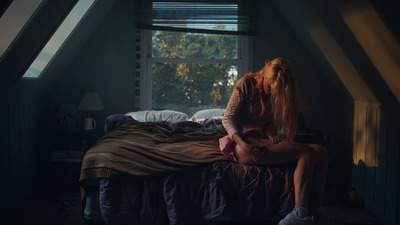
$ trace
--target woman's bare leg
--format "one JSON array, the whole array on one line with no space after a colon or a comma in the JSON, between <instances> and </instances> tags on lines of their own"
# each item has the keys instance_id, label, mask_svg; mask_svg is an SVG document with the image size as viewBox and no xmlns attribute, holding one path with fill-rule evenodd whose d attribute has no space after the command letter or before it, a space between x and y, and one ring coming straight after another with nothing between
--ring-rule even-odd
<instances>
[{"instance_id":1,"label":"woman's bare leg","mask_svg":"<svg viewBox=\"0 0 400 225\"><path fill-rule=\"evenodd\" d=\"M311 189L313 194L314 195L309 197L311 197L311 207L315 209L320 209L323 207L323 203L325 192L326 179L329 161L328 152L326 148L320 145L314 144L309 144L309 146L313 148L316 153L316 161L313 178L314 177Z\"/></svg>"},{"instance_id":2,"label":"woman's bare leg","mask_svg":"<svg viewBox=\"0 0 400 225\"><path fill-rule=\"evenodd\" d=\"M313 178L316 162L316 152L312 146L298 143L291 143L284 141L277 144L271 144L264 152L257 155L256 158L239 150L236 150L236 156L240 163L264 166L297 161L297 165L294 174L295 200L296 205L304 208L308 208L309 195L313 182Z\"/></svg>"}]
</instances>

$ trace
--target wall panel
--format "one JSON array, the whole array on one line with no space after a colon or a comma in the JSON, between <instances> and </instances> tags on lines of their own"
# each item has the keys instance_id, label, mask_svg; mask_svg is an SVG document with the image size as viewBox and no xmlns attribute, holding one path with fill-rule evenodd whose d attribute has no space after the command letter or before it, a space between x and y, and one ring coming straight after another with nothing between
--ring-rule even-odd
<instances>
[{"instance_id":1,"label":"wall panel","mask_svg":"<svg viewBox=\"0 0 400 225\"><path fill-rule=\"evenodd\" d=\"M385 211L385 206L386 196L382 194L385 193L386 179L386 167L382 165L386 165L387 153L387 110L381 109L383 110L378 110L378 114L377 137L377 148L376 152L377 160L376 158L377 163L375 183L375 192L374 196L375 202L375 206L374 211L379 215L384 215Z\"/></svg>"},{"instance_id":2,"label":"wall panel","mask_svg":"<svg viewBox=\"0 0 400 225\"><path fill-rule=\"evenodd\" d=\"M355 121L354 138L353 161L356 168L353 172L353 185L359 193L365 193L366 166L366 144L367 128L366 130L367 124L367 113L368 107L364 104L356 104L355 115Z\"/></svg>"},{"instance_id":3,"label":"wall panel","mask_svg":"<svg viewBox=\"0 0 400 225\"><path fill-rule=\"evenodd\" d=\"M353 161L354 163L352 174L353 174L352 182L357 191L362 198L365 207L376 215L380 217L385 224L399 224L400 198L399 159L400 161L400 112L399 108L383 106L378 104L362 102L356 102L355 105Z\"/></svg>"},{"instance_id":4,"label":"wall panel","mask_svg":"<svg viewBox=\"0 0 400 225\"><path fill-rule=\"evenodd\" d=\"M375 192L376 174L376 169L377 165L376 161L377 147L376 145L377 141L377 111L380 110L372 105L366 107L367 114L366 123L367 128L365 129L367 134L366 135L365 161L366 167L365 176L366 174L365 183L365 196L374 196ZM365 203L368 208L375 208L375 198L373 197L371 198L365 198Z\"/></svg>"},{"instance_id":5,"label":"wall panel","mask_svg":"<svg viewBox=\"0 0 400 225\"><path fill-rule=\"evenodd\" d=\"M0 110L0 120L1 124L0 128L0 132L2 139L0 143L1 169L1 181L8 185L2 185L1 197L2 201L1 211L1 215L9 213L25 198L32 194L35 190L35 174L34 161L33 120L34 122L32 106L28 103L13 103L9 104L2 104Z\"/></svg>"},{"instance_id":6,"label":"wall panel","mask_svg":"<svg viewBox=\"0 0 400 225\"><path fill-rule=\"evenodd\" d=\"M8 105L2 104L0 107L0 135L1 139L0 144L0 172L1 170L0 177L1 181L6 184L10 184L11 180L10 179L11 177L7 174L10 174L10 169L9 134L8 126L9 122L9 110ZM0 199L5 202L10 202L10 195L8 195L9 187L3 185L0 192ZM0 204L0 208L1 212L5 212L8 206L5 204Z\"/></svg>"},{"instance_id":7,"label":"wall panel","mask_svg":"<svg viewBox=\"0 0 400 225\"><path fill-rule=\"evenodd\" d=\"M398 171L399 161L399 136L400 138L399 129L399 116L398 112L393 111L389 111L388 116L388 121L387 156L387 165L386 163L387 172L386 170L387 177L385 195L386 193L386 207L385 216L394 222L397 221L398 204L399 188L399 175Z\"/></svg>"}]
</instances>

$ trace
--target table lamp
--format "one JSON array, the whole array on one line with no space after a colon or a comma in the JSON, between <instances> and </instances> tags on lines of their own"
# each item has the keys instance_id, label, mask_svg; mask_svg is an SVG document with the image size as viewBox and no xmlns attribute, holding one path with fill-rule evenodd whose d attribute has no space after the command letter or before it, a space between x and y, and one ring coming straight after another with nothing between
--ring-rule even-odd
<instances>
[{"instance_id":1,"label":"table lamp","mask_svg":"<svg viewBox=\"0 0 400 225\"><path fill-rule=\"evenodd\" d=\"M99 94L100 93L94 92L86 92L83 97L78 107L78 110L88 111L88 113L87 117L83 118L83 129L86 130L91 130L96 128L96 122L91 116L92 111L99 111L104 109L104 106Z\"/></svg>"}]
</instances>

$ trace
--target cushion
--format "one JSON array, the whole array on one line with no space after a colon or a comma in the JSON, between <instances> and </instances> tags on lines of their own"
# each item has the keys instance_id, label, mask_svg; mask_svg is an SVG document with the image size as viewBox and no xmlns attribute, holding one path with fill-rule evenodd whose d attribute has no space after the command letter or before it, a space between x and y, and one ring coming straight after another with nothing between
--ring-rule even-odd
<instances>
[{"instance_id":1,"label":"cushion","mask_svg":"<svg viewBox=\"0 0 400 225\"><path fill-rule=\"evenodd\" d=\"M224 116L225 109L220 109L216 108L214 109L207 109L201 110L195 113L190 119L193 121L197 121L205 119L218 118L220 118Z\"/></svg>"},{"instance_id":2,"label":"cushion","mask_svg":"<svg viewBox=\"0 0 400 225\"><path fill-rule=\"evenodd\" d=\"M130 112L125 114L126 116L130 116L134 119L140 122L147 122L166 121L172 123L180 122L181 121L185 121L189 119L188 115L182 112L171 110L144 110L142 111Z\"/></svg>"}]
</instances>

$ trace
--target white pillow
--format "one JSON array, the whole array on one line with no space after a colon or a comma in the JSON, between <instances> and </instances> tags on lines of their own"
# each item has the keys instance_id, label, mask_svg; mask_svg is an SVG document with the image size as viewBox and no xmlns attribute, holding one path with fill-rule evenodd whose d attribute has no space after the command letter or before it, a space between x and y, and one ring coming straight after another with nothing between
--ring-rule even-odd
<instances>
[{"instance_id":1,"label":"white pillow","mask_svg":"<svg viewBox=\"0 0 400 225\"><path fill-rule=\"evenodd\" d=\"M126 116L130 116L134 119L140 122L147 122L166 121L172 123L189 120L189 116L185 113L171 110L144 110L142 111L130 112L125 114Z\"/></svg>"},{"instance_id":2,"label":"white pillow","mask_svg":"<svg viewBox=\"0 0 400 225\"><path fill-rule=\"evenodd\" d=\"M201 110L195 113L191 118L192 121L197 121L205 119L218 118L222 118L224 115L225 109L220 109L214 108L216 109L207 109Z\"/></svg>"}]
</instances>

